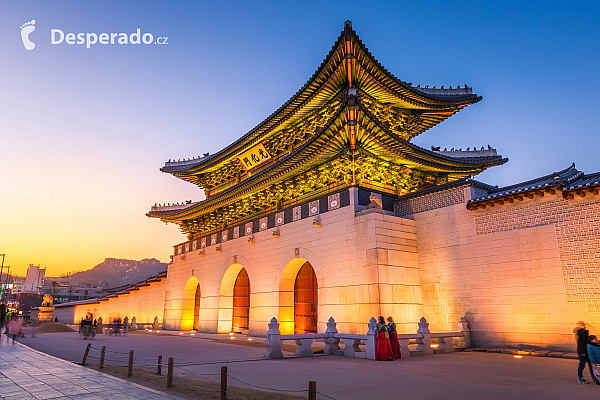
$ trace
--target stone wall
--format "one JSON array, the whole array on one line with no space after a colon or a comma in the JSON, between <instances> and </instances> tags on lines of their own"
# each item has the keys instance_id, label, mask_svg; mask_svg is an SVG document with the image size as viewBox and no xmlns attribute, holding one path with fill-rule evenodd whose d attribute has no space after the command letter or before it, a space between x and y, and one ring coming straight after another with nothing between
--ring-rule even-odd
<instances>
[{"instance_id":1,"label":"stone wall","mask_svg":"<svg viewBox=\"0 0 600 400\"><path fill-rule=\"evenodd\" d=\"M566 200L559 194L547 195L542 198L538 197L468 212L464 203L413 214L416 226L424 315L431 324L431 330L452 330L459 317L465 315L470 323L473 341L476 346L499 347L505 346L574 349L573 328L578 320L583 320L590 324L593 332L600 326L600 311L598 307L599 283L600 199L596 196ZM465 200L471 199L470 188L465 188Z\"/></svg>"},{"instance_id":2,"label":"stone wall","mask_svg":"<svg viewBox=\"0 0 600 400\"><path fill-rule=\"evenodd\" d=\"M116 297L111 297L101 301L78 302L62 305L56 305L54 313L60 322L70 324L79 322L88 312L92 313L95 319L102 317L104 322L107 323L113 318L119 317L123 320L126 316L130 319L135 316L137 321L143 323L152 323L155 317L158 317L159 323L162 323L163 318L166 282L164 278L160 281L151 283L147 286L143 286L126 294L119 295ZM33 314L32 319L37 318Z\"/></svg>"},{"instance_id":3,"label":"stone wall","mask_svg":"<svg viewBox=\"0 0 600 400\"><path fill-rule=\"evenodd\" d=\"M360 212L363 207L358 205L358 189L351 189L350 206L341 208L234 239L175 257L169 268L165 307L165 329L190 329L191 290L199 282L201 293L199 330L209 332L229 332L231 328L231 296L236 276L243 266L249 275L251 289L249 334L266 334L268 321L273 317L279 317L282 333L293 333L293 287L297 271L306 260L315 270L318 283L318 332L325 332L327 318L334 317L340 332L365 333L370 318L377 315L394 316L398 322L399 331L413 332L422 312L422 303L419 280L415 225L413 220L393 216L379 210ZM320 228L313 225L314 219L320 220ZM274 230L279 232L279 238L273 235Z\"/></svg>"}]
</instances>

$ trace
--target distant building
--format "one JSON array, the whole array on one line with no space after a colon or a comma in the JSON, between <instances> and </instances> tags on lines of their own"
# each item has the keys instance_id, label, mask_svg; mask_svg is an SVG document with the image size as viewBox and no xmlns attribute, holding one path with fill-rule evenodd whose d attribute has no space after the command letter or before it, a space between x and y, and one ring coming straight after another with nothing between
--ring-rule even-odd
<instances>
[{"instance_id":1,"label":"distant building","mask_svg":"<svg viewBox=\"0 0 600 400\"><path fill-rule=\"evenodd\" d=\"M39 293L40 290L44 283L45 273L46 272L45 268L40 268L40 266L35 266L30 263L25 280L25 285L24 292L29 293Z\"/></svg>"},{"instance_id":2,"label":"distant building","mask_svg":"<svg viewBox=\"0 0 600 400\"><path fill-rule=\"evenodd\" d=\"M46 281L40 291L40 296L47 294L53 295L55 305L56 304L73 301L86 300L101 297L104 293L102 288L98 286L93 286L89 284L77 285L73 285L69 282Z\"/></svg>"}]
</instances>

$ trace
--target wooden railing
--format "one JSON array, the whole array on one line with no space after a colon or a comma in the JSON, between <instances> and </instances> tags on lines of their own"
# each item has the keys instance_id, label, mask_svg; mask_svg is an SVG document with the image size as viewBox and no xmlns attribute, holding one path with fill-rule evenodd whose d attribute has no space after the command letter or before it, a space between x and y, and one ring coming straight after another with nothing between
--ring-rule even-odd
<instances>
[{"instance_id":1,"label":"wooden railing","mask_svg":"<svg viewBox=\"0 0 600 400\"><path fill-rule=\"evenodd\" d=\"M297 346L295 354L301 357L314 355L311 346L314 341L321 341L325 343L323 353L329 355L341 355L348 357L375 359L376 351L376 328L377 324L375 318L371 318L368 325L368 330L365 335L357 334L345 334L337 332L336 323L333 318L329 318L325 333L289 335L281 335L278 320L274 317L268 325L269 329L267 334L265 358L283 358L281 347L283 342L293 340ZM410 344L416 343L415 355L430 355L435 353L445 353L454 352L456 348L461 349L470 347L470 333L467 321L463 316L459 322L460 331L452 332L442 332L430 333L429 324L423 316L418 324L418 331L413 334L397 334L402 358L406 358L411 356ZM340 350L339 341L343 341L344 349Z\"/></svg>"}]
</instances>

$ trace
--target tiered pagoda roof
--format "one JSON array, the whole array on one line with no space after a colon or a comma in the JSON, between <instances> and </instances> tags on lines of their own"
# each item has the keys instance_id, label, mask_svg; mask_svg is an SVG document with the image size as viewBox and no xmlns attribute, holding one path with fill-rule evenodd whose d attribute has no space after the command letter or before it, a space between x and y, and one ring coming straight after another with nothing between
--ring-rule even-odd
<instances>
[{"instance_id":1,"label":"tiered pagoda roof","mask_svg":"<svg viewBox=\"0 0 600 400\"><path fill-rule=\"evenodd\" d=\"M395 77L376 60L352 29L351 22L347 21L344 29L321 65L309 80L292 98L256 127L233 143L215 154L189 160L170 161L160 170L203 188L207 197L204 201L173 206L156 206L146 215L177 224L190 236L215 230L341 187L358 185L397 195L405 194L424 187L446 183L479 173L489 167L505 163L507 159L497 155L495 151L476 151L458 154L422 148L410 142L413 138L464 108L481 100L469 87L443 88L416 87Z\"/></svg>"}]
</instances>

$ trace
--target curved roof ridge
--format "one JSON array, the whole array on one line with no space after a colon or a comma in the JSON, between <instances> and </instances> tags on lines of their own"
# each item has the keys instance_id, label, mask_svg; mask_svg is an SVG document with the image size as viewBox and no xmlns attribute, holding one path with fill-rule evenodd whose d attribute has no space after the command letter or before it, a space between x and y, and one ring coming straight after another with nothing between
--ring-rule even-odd
<instances>
[{"instance_id":1,"label":"curved roof ridge","mask_svg":"<svg viewBox=\"0 0 600 400\"><path fill-rule=\"evenodd\" d=\"M530 185L534 185L538 186L545 181L550 180L554 181L554 178L558 176L563 179L567 179L571 178L582 172L575 168L575 162L572 165L560 171L551 173L547 175L526 181L503 187L497 188L492 194L509 191L513 189L521 189ZM574 173L572 175L565 176L569 173Z\"/></svg>"},{"instance_id":2,"label":"curved roof ridge","mask_svg":"<svg viewBox=\"0 0 600 400\"><path fill-rule=\"evenodd\" d=\"M300 96L324 69L337 49L343 41L344 32L343 30L327 55L324 59L321 64L304 85L282 105L259 123L252 129L229 145L215 153L210 155L210 157L204 160L198 160L200 161L192 166L199 166L217 158L235 147L240 143L249 138L270 121L278 114L291 104L292 102ZM169 172L164 170L166 166L160 169L163 172Z\"/></svg>"},{"instance_id":3,"label":"curved roof ridge","mask_svg":"<svg viewBox=\"0 0 600 400\"><path fill-rule=\"evenodd\" d=\"M333 116L313 135L301 145L276 162L270 165L264 169L253 175L251 179L247 179L235 185L228 188L214 196L195 203L186 209L167 211L158 211L162 214L157 214L154 212L145 213L147 217L168 217L184 213L190 212L196 208L200 208L208 203L217 199L223 199L225 195L229 194L237 190L242 190L244 186L248 186L254 183L260 184L257 180L278 167L279 167L299 153L320 137L324 132L328 130L335 120L339 118L342 112L345 108L347 104L347 97L339 106L339 108Z\"/></svg>"},{"instance_id":4,"label":"curved roof ridge","mask_svg":"<svg viewBox=\"0 0 600 400\"><path fill-rule=\"evenodd\" d=\"M387 134L404 146L430 156L436 160L441 160L450 161L463 164L479 164L472 161L479 159L484 160L491 159L496 159L504 163L508 161L508 159L504 158L500 155L495 156L473 157L464 158L454 157L436 153L436 152L423 148L407 140L396 134L383 124L363 105L361 101L357 97L357 103L359 108L366 113L370 120L374 123Z\"/></svg>"},{"instance_id":5,"label":"curved roof ridge","mask_svg":"<svg viewBox=\"0 0 600 400\"><path fill-rule=\"evenodd\" d=\"M412 86L398 78L379 62L362 41L354 29L352 32L353 36L360 47L368 58L384 73L393 81L405 89L421 97L442 102L452 102L458 99L475 99L474 104L483 98L473 93L461 95L454 94L450 95L446 99L443 94L431 94L425 93L417 88Z\"/></svg>"}]
</instances>

